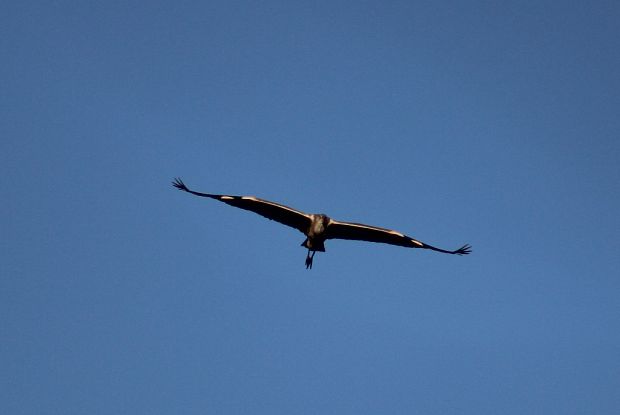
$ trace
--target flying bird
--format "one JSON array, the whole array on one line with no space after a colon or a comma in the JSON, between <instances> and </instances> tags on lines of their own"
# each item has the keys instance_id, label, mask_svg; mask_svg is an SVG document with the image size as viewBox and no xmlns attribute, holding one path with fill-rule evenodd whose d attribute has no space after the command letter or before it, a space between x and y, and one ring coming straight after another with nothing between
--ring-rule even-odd
<instances>
[{"instance_id":1,"label":"flying bird","mask_svg":"<svg viewBox=\"0 0 620 415\"><path fill-rule=\"evenodd\" d=\"M466 255L471 252L471 247L467 243L457 250L451 251L437 248L393 230L357 223L336 221L324 214L309 214L281 204L251 196L238 196L201 193L189 189L180 178L176 178L172 183L175 188L199 196L214 199L238 208L251 211L267 218L296 229L303 233L307 237L301 245L309 250L305 261L306 269L312 269L313 259L316 252L325 252L325 240L333 239L357 240L388 244L411 248L422 248L449 254Z\"/></svg>"}]
</instances>

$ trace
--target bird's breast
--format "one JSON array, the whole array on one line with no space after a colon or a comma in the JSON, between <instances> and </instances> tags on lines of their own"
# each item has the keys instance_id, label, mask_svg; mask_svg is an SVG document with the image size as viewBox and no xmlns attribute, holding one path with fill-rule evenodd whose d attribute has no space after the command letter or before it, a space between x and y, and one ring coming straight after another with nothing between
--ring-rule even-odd
<instances>
[{"instance_id":1,"label":"bird's breast","mask_svg":"<svg viewBox=\"0 0 620 415\"><path fill-rule=\"evenodd\" d=\"M309 236L314 237L314 238L322 236L325 231L325 220L324 220L322 215L312 215L312 221L309 232Z\"/></svg>"}]
</instances>

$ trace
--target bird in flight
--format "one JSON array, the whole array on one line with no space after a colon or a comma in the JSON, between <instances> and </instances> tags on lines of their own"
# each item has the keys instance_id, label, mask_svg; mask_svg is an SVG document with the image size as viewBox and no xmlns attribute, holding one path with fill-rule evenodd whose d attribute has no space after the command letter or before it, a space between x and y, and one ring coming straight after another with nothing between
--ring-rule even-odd
<instances>
[{"instance_id":1,"label":"bird in flight","mask_svg":"<svg viewBox=\"0 0 620 415\"><path fill-rule=\"evenodd\" d=\"M180 178L175 178L172 183L175 188L199 196L214 199L238 208L251 211L267 218L296 229L303 233L307 237L301 245L309 250L305 261L306 269L312 269L313 259L316 252L325 252L325 240L333 239L357 240L388 244L411 248L423 248L449 254L466 255L471 252L471 247L467 243L457 250L451 251L437 248L422 242L396 231L357 223L336 221L324 214L309 214L278 203L265 200L252 196L238 196L201 193L189 189Z\"/></svg>"}]
</instances>

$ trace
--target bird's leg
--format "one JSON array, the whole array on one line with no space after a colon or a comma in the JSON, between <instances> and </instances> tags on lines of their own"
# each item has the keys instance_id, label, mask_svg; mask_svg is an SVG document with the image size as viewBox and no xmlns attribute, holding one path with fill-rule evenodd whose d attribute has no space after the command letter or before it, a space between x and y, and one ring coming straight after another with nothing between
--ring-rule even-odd
<instances>
[{"instance_id":1,"label":"bird's leg","mask_svg":"<svg viewBox=\"0 0 620 415\"><path fill-rule=\"evenodd\" d=\"M309 250L308 249L307 257L305 261L306 269L312 269L313 258L316 252L317 251L312 251L312 256L310 253L311 251Z\"/></svg>"}]
</instances>

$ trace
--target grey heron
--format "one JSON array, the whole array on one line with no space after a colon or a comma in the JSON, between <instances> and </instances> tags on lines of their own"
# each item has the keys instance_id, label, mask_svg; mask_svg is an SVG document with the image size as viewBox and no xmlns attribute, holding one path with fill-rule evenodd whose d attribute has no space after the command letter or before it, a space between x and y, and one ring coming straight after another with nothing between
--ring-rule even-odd
<instances>
[{"instance_id":1,"label":"grey heron","mask_svg":"<svg viewBox=\"0 0 620 415\"><path fill-rule=\"evenodd\" d=\"M357 240L388 244L411 248L422 248L448 254L465 255L471 253L471 247L467 244L453 251L437 248L393 230L357 223L336 221L324 214L309 214L281 204L251 196L241 196L201 193L189 189L180 178L175 178L172 183L175 188L199 196L214 199L238 208L251 211L267 218L296 229L303 233L307 237L301 245L308 250L305 263L307 269L311 269L316 251L325 252L325 240L332 239Z\"/></svg>"}]
</instances>

